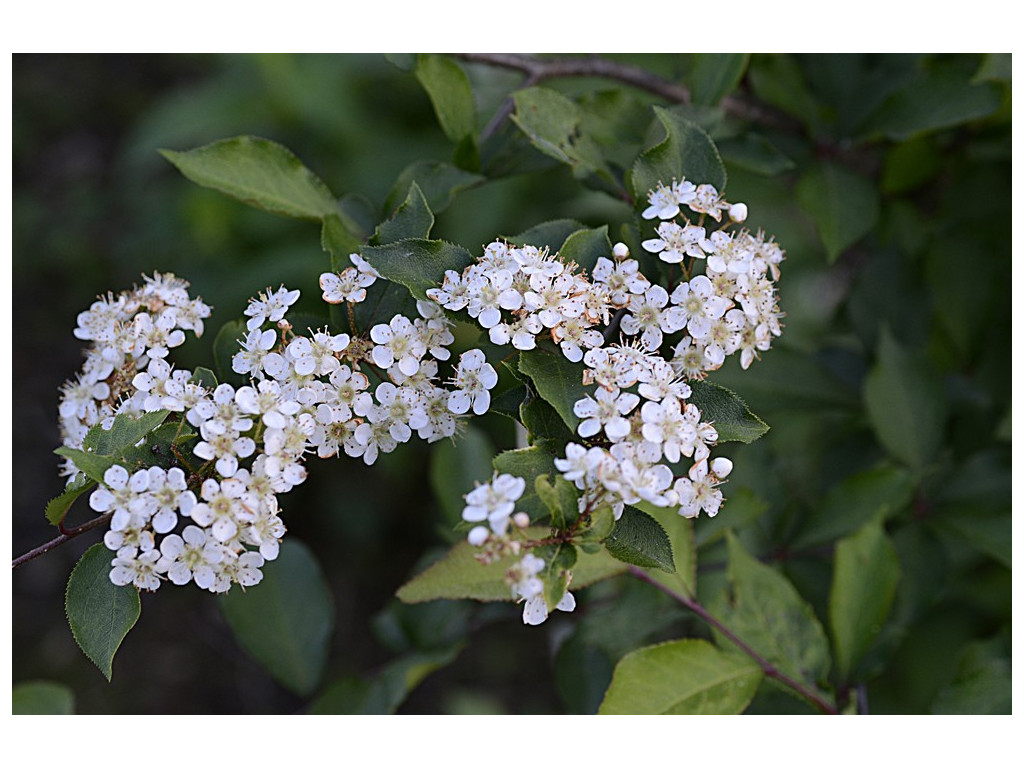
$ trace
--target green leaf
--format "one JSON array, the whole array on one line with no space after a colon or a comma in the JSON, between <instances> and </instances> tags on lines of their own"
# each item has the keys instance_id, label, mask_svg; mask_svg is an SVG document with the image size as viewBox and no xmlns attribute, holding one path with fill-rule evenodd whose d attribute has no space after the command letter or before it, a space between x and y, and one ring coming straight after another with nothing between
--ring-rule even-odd
<instances>
[{"instance_id":1,"label":"green leaf","mask_svg":"<svg viewBox=\"0 0 1024 768\"><path fill-rule=\"evenodd\" d=\"M572 441L574 437L557 411L545 400L525 386L518 387L513 391L523 393L519 400L517 411L518 419L527 430L531 444L535 443L541 440L552 440L557 443L563 444ZM492 400L492 411L495 406Z\"/></svg>"},{"instance_id":2,"label":"green leaf","mask_svg":"<svg viewBox=\"0 0 1024 768\"><path fill-rule=\"evenodd\" d=\"M689 402L697 406L701 414L701 421L713 423L718 434L718 442L738 441L749 444L762 436L769 430L769 426L749 410L743 400L732 391L718 385L703 381L694 381L690 383L692 392Z\"/></svg>"},{"instance_id":3,"label":"green leaf","mask_svg":"<svg viewBox=\"0 0 1024 768\"><path fill-rule=\"evenodd\" d=\"M84 493L94 487L98 481L86 475L68 485L62 493L49 501L45 509L45 516L48 521L55 526L59 525L76 499Z\"/></svg>"},{"instance_id":4,"label":"green leaf","mask_svg":"<svg viewBox=\"0 0 1024 768\"><path fill-rule=\"evenodd\" d=\"M878 346L878 360L865 379L864 400L869 420L880 442L893 456L914 468L921 468L936 457L942 445L947 412L947 404L941 382L936 374L922 358L909 352L898 344L887 329L883 329Z\"/></svg>"},{"instance_id":5,"label":"green leaf","mask_svg":"<svg viewBox=\"0 0 1024 768\"><path fill-rule=\"evenodd\" d=\"M575 414L573 410L576 401L585 397L596 389L596 385L584 386L582 379L583 369L580 364L570 362L554 344L545 340L537 345L535 349L521 352L519 359L519 371L531 379L538 394L556 410L571 432L575 433L580 420Z\"/></svg>"},{"instance_id":6,"label":"green leaf","mask_svg":"<svg viewBox=\"0 0 1024 768\"><path fill-rule=\"evenodd\" d=\"M474 261L472 255L463 247L442 241L421 239L408 239L377 246L364 246L360 251L362 256L386 279L404 286L418 299L427 300L425 290L442 285L445 271L450 269L460 273ZM391 318L383 318L382 323Z\"/></svg>"},{"instance_id":7,"label":"green leaf","mask_svg":"<svg viewBox=\"0 0 1024 768\"><path fill-rule=\"evenodd\" d=\"M719 651L706 641L694 639L684 639L640 649L624 656L615 667L611 683L599 710L599 714L739 714L748 706L762 679L762 669L746 657Z\"/></svg>"},{"instance_id":8,"label":"green leaf","mask_svg":"<svg viewBox=\"0 0 1024 768\"><path fill-rule=\"evenodd\" d=\"M545 476L555 473L554 455L540 446L532 446L528 448L504 451L493 458L493 467L497 472L509 474L526 479L526 488L523 494L516 502L516 510L527 513L531 520L543 519L549 514L547 508L536 493L535 484L537 476Z\"/></svg>"},{"instance_id":9,"label":"green leaf","mask_svg":"<svg viewBox=\"0 0 1024 768\"><path fill-rule=\"evenodd\" d=\"M834 262L842 252L862 238L876 226L880 211L880 203L877 189L869 180L842 167L829 163L823 163L815 166L802 177L796 188L797 200L814 221L830 262Z\"/></svg>"},{"instance_id":10,"label":"green leaf","mask_svg":"<svg viewBox=\"0 0 1024 768\"><path fill-rule=\"evenodd\" d=\"M728 164L765 176L773 176L795 169L795 163L763 136L748 133L739 138L723 140L717 144L723 160Z\"/></svg>"},{"instance_id":11,"label":"green leaf","mask_svg":"<svg viewBox=\"0 0 1024 768\"><path fill-rule=\"evenodd\" d=\"M72 460L77 468L84 473L93 481L98 483L103 481L104 474L117 460L111 456L98 455L79 450L66 447L60 447L53 453Z\"/></svg>"},{"instance_id":12,"label":"green leaf","mask_svg":"<svg viewBox=\"0 0 1024 768\"><path fill-rule=\"evenodd\" d=\"M161 154L181 171L187 178L201 186L212 188L246 203L271 213L303 219L319 220L338 211L335 198L325 184L303 164L290 150L272 141L250 136L238 136L184 152L160 150Z\"/></svg>"},{"instance_id":13,"label":"green leaf","mask_svg":"<svg viewBox=\"0 0 1024 768\"><path fill-rule=\"evenodd\" d=\"M517 246L532 245L540 249L547 248L554 252L559 251L562 245L569 236L578 231L585 228L583 224L573 219L556 219L539 224L515 236L507 237L508 241Z\"/></svg>"},{"instance_id":14,"label":"green leaf","mask_svg":"<svg viewBox=\"0 0 1024 768\"><path fill-rule=\"evenodd\" d=\"M899 141L928 132L976 121L997 111L1002 103L1002 90L997 84L985 82L973 84L956 74L937 73L912 81L906 88L889 98L873 116L863 133L870 136L881 135Z\"/></svg>"},{"instance_id":15,"label":"green leaf","mask_svg":"<svg viewBox=\"0 0 1024 768\"><path fill-rule=\"evenodd\" d=\"M462 68L454 61L446 57L435 55L420 55L415 72L417 78L429 95L442 130L451 141L457 143L466 137L475 135L475 106L470 82Z\"/></svg>"},{"instance_id":16,"label":"green leaf","mask_svg":"<svg viewBox=\"0 0 1024 768\"><path fill-rule=\"evenodd\" d=\"M590 173L595 173L609 180L613 178L605 163L599 145L590 137L581 133L580 126L584 113L574 101L554 90L541 87L530 87L517 91L513 95L515 110L511 117L535 147L543 153L573 168L574 175L582 177Z\"/></svg>"},{"instance_id":17,"label":"green leaf","mask_svg":"<svg viewBox=\"0 0 1024 768\"><path fill-rule=\"evenodd\" d=\"M569 543L560 544L538 547L533 550L534 554L544 560L544 566L538 575L544 585L544 599L549 611L553 611L565 594L572 575L570 571L578 560L578 552L575 546Z\"/></svg>"},{"instance_id":18,"label":"green leaf","mask_svg":"<svg viewBox=\"0 0 1024 768\"><path fill-rule=\"evenodd\" d=\"M931 709L932 714L1011 714L1012 704L1012 679L1010 658L999 647L996 641L970 643L966 647L958 661L954 679L938 696Z\"/></svg>"},{"instance_id":19,"label":"green leaf","mask_svg":"<svg viewBox=\"0 0 1024 768\"><path fill-rule=\"evenodd\" d=\"M364 244L364 238L356 234L343 220L340 216L332 214L324 217L321 233L321 249L331 256L331 270L339 273L352 264L348 256L352 253L357 253Z\"/></svg>"},{"instance_id":20,"label":"green leaf","mask_svg":"<svg viewBox=\"0 0 1024 768\"><path fill-rule=\"evenodd\" d=\"M217 387L219 383L215 374L211 369L204 367L196 367L189 381L200 385L208 390L213 391Z\"/></svg>"},{"instance_id":21,"label":"green leaf","mask_svg":"<svg viewBox=\"0 0 1024 768\"><path fill-rule=\"evenodd\" d=\"M73 636L84 653L100 670L109 682L112 677L112 660L121 643L140 616L141 606L138 590L133 586L115 586L109 577L113 555L103 544L95 544L84 553L70 575L66 592L66 613Z\"/></svg>"},{"instance_id":22,"label":"green leaf","mask_svg":"<svg viewBox=\"0 0 1024 768\"><path fill-rule=\"evenodd\" d=\"M486 602L512 600L512 593L504 578L506 570L519 559L513 555L483 566L476 558L480 550L461 540L452 547L444 557L410 580L397 591L397 597L405 603L417 603L440 599L471 599ZM601 580L623 573L627 566L603 551L594 554L580 553L572 570L572 590L582 588ZM546 526L533 526L526 529L528 539L537 540L550 536L550 528Z\"/></svg>"},{"instance_id":23,"label":"green leaf","mask_svg":"<svg viewBox=\"0 0 1024 768\"><path fill-rule=\"evenodd\" d=\"M810 605L804 600L790 581L778 571L760 562L745 551L735 535L727 533L729 563L727 575L731 588L731 594L716 615L731 631L771 664L792 678L814 688L825 679L830 663L827 637L823 628ZM730 652L735 647L730 639L719 636L719 645Z\"/></svg>"},{"instance_id":24,"label":"green leaf","mask_svg":"<svg viewBox=\"0 0 1024 768\"><path fill-rule=\"evenodd\" d=\"M544 475L538 475L535 479L534 486L536 494L547 508L550 514L552 527L565 531L578 517L578 503L579 493L573 484L565 480L561 475L555 474L553 483Z\"/></svg>"},{"instance_id":25,"label":"green leaf","mask_svg":"<svg viewBox=\"0 0 1024 768\"><path fill-rule=\"evenodd\" d=\"M991 557L1008 568L1012 568L1012 518L1010 512L992 514L991 510L981 509L974 505L964 505L963 507L951 506L929 519L929 525L968 544L972 548Z\"/></svg>"},{"instance_id":26,"label":"green leaf","mask_svg":"<svg viewBox=\"0 0 1024 768\"><path fill-rule=\"evenodd\" d=\"M624 562L646 568L656 568L671 573L675 572L672 546L667 533L660 523L650 515L626 505L611 534L604 542L609 553L614 557Z\"/></svg>"},{"instance_id":27,"label":"green leaf","mask_svg":"<svg viewBox=\"0 0 1024 768\"><path fill-rule=\"evenodd\" d=\"M309 714L316 715L368 714L375 715L393 714L410 693L431 673L453 662L460 652L460 646L440 651L410 654L391 662L369 680L353 679L344 679L330 686L310 705Z\"/></svg>"},{"instance_id":28,"label":"green leaf","mask_svg":"<svg viewBox=\"0 0 1024 768\"><path fill-rule=\"evenodd\" d=\"M856 664L865 654L874 638L880 632L891 607L900 575L900 567L895 548L887 537L879 519L867 524L855 534L840 541L835 550L833 581L829 598L829 611L836 665L840 680L846 680Z\"/></svg>"},{"instance_id":29,"label":"green leaf","mask_svg":"<svg viewBox=\"0 0 1024 768\"><path fill-rule=\"evenodd\" d=\"M714 105L736 88L742 77L749 61L749 54L720 54L706 53L693 55L693 65L689 78L694 103L701 105Z\"/></svg>"},{"instance_id":30,"label":"green leaf","mask_svg":"<svg viewBox=\"0 0 1024 768\"><path fill-rule=\"evenodd\" d=\"M633 165L629 181L638 208L646 207L648 191L655 189L659 183L669 185L673 179L680 180L685 179L695 184L710 184L723 193L727 182L727 174L716 146L708 134L695 124L673 112L659 107L654 107L655 114L665 128L666 136L662 142L642 153Z\"/></svg>"},{"instance_id":31,"label":"green leaf","mask_svg":"<svg viewBox=\"0 0 1024 768\"><path fill-rule=\"evenodd\" d=\"M412 182L407 197L391 218L379 224L371 241L373 245L386 244L412 238L427 239L434 223L434 217L421 190L416 182Z\"/></svg>"},{"instance_id":32,"label":"green leaf","mask_svg":"<svg viewBox=\"0 0 1024 768\"><path fill-rule=\"evenodd\" d=\"M902 468L882 466L849 476L831 488L803 526L799 534L792 544L793 548L807 548L817 546L852 533L880 514L888 517L900 511L910 503L914 489L914 479L910 472Z\"/></svg>"},{"instance_id":33,"label":"green leaf","mask_svg":"<svg viewBox=\"0 0 1024 768\"><path fill-rule=\"evenodd\" d=\"M19 683L14 685L12 691L12 715L69 715L74 714L74 695L71 689L63 685L54 682L37 680Z\"/></svg>"},{"instance_id":34,"label":"green leaf","mask_svg":"<svg viewBox=\"0 0 1024 768\"><path fill-rule=\"evenodd\" d=\"M727 489L728 495L721 514L708 518L701 518L700 523L696 528L696 546L703 547L725 537L727 531L740 531L767 511L770 505L749 488L741 487L734 489Z\"/></svg>"},{"instance_id":35,"label":"green leaf","mask_svg":"<svg viewBox=\"0 0 1024 768\"><path fill-rule=\"evenodd\" d=\"M125 449L132 447L161 425L169 415L169 411L162 410L135 417L126 414L116 415L108 431L98 424L91 428L83 440L83 445L86 451L100 455L115 456Z\"/></svg>"},{"instance_id":36,"label":"green leaf","mask_svg":"<svg viewBox=\"0 0 1024 768\"><path fill-rule=\"evenodd\" d=\"M758 99L796 118L806 124L812 135L817 135L820 127L822 108L817 98L809 91L801 69L792 55L785 54L754 55L749 72L749 80Z\"/></svg>"},{"instance_id":37,"label":"green leaf","mask_svg":"<svg viewBox=\"0 0 1024 768\"><path fill-rule=\"evenodd\" d=\"M418 184L432 212L439 213L446 209L453 201L458 192L482 185L487 179L482 175L465 171L450 164L435 161L419 160L406 167L399 175L385 203L385 211L393 210L401 201L405 199L412 184Z\"/></svg>"},{"instance_id":38,"label":"green leaf","mask_svg":"<svg viewBox=\"0 0 1024 768\"><path fill-rule=\"evenodd\" d=\"M306 546L290 536L282 543L279 558L264 565L262 582L246 590L236 588L225 594L219 602L224 615L239 644L249 653L277 680L298 695L309 695L319 684L327 654L328 641L334 627L335 613L330 591L316 559Z\"/></svg>"},{"instance_id":39,"label":"green leaf","mask_svg":"<svg viewBox=\"0 0 1024 768\"><path fill-rule=\"evenodd\" d=\"M655 568L649 572L650 576L674 592L692 596L696 594L697 574L697 557L694 520L685 518L678 513L678 508L660 508L642 500L636 505L639 510L649 515L662 526L668 537L674 569L670 572ZM700 521L703 525L716 518L711 518Z\"/></svg>"},{"instance_id":40,"label":"green leaf","mask_svg":"<svg viewBox=\"0 0 1024 768\"><path fill-rule=\"evenodd\" d=\"M453 441L448 440L438 443L431 454L430 479L433 492L449 525L453 526L461 522L461 513L465 506L464 495L473 490L475 484L489 482L493 473L491 459L493 448L490 439L484 431L470 423L464 433Z\"/></svg>"},{"instance_id":41,"label":"green leaf","mask_svg":"<svg viewBox=\"0 0 1024 768\"><path fill-rule=\"evenodd\" d=\"M240 341L246 337L246 326L242 320L232 320L222 325L213 342L214 367L219 381L225 383L229 383L236 387L243 386L246 380L244 376L233 371L231 362L234 355L241 351Z\"/></svg>"},{"instance_id":42,"label":"green leaf","mask_svg":"<svg viewBox=\"0 0 1024 768\"><path fill-rule=\"evenodd\" d=\"M592 272L599 257L612 258L612 245L608 236L608 225L593 229L583 229L575 232L568 236L559 249L561 260L567 264L573 261L588 273Z\"/></svg>"}]
</instances>

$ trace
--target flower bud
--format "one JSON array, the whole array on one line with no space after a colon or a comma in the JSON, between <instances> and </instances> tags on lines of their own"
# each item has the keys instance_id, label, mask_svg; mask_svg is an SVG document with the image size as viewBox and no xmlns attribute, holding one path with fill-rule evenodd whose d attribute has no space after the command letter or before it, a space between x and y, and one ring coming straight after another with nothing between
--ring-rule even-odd
<instances>
[{"instance_id":1,"label":"flower bud","mask_svg":"<svg viewBox=\"0 0 1024 768\"><path fill-rule=\"evenodd\" d=\"M523 512L519 512L512 516L513 523L519 528L524 528L528 526L530 522L530 519L527 513Z\"/></svg>"},{"instance_id":2,"label":"flower bud","mask_svg":"<svg viewBox=\"0 0 1024 768\"><path fill-rule=\"evenodd\" d=\"M482 546L489 536L489 529L484 526L476 526L470 530L467 538L469 543L473 546Z\"/></svg>"},{"instance_id":3,"label":"flower bud","mask_svg":"<svg viewBox=\"0 0 1024 768\"><path fill-rule=\"evenodd\" d=\"M613 255L618 259L623 259L629 256L629 251L628 247L625 243L619 242L614 245L613 250Z\"/></svg>"},{"instance_id":4,"label":"flower bud","mask_svg":"<svg viewBox=\"0 0 1024 768\"><path fill-rule=\"evenodd\" d=\"M729 216L732 221L738 223L742 223L747 218L748 212L747 206L742 203L735 203L730 206L729 212Z\"/></svg>"},{"instance_id":5,"label":"flower bud","mask_svg":"<svg viewBox=\"0 0 1024 768\"><path fill-rule=\"evenodd\" d=\"M717 457L711 461L710 468L712 473L719 478L725 478L731 471L733 467L733 463L730 459L723 457Z\"/></svg>"}]
</instances>

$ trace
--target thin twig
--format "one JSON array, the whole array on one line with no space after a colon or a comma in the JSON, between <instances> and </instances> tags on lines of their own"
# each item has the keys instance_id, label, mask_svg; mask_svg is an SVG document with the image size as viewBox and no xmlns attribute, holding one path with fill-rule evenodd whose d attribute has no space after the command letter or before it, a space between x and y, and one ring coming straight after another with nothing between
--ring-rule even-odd
<instances>
[{"instance_id":1,"label":"thin twig","mask_svg":"<svg viewBox=\"0 0 1024 768\"><path fill-rule=\"evenodd\" d=\"M12 569L17 567L49 551L86 532L102 525L109 521L113 513L109 512L74 528L65 530L66 532L46 543L12 560Z\"/></svg>"},{"instance_id":2,"label":"thin twig","mask_svg":"<svg viewBox=\"0 0 1024 768\"><path fill-rule=\"evenodd\" d=\"M707 611L705 607L695 599L676 592L665 586L653 578L644 570L636 566L629 566L629 573L635 577L653 585L695 613L707 623L724 635L759 665L765 675L792 689L825 714L838 714L837 708L822 697L821 693L794 680L770 663Z\"/></svg>"}]
</instances>

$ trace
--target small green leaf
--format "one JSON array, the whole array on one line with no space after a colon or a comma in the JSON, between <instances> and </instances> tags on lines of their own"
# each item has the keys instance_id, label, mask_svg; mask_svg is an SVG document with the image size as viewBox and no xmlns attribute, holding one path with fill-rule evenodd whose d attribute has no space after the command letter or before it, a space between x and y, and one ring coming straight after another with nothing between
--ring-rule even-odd
<instances>
[{"instance_id":1,"label":"small green leaf","mask_svg":"<svg viewBox=\"0 0 1024 768\"><path fill-rule=\"evenodd\" d=\"M515 388L516 393L522 391L517 410L518 420L528 431L531 444L544 440L551 440L561 444L574 440L573 434L568 428L559 414L547 401L525 386ZM495 404L492 400L492 411Z\"/></svg>"},{"instance_id":2,"label":"small green leaf","mask_svg":"<svg viewBox=\"0 0 1024 768\"><path fill-rule=\"evenodd\" d=\"M639 649L624 656L615 667L612 680L598 714L739 714L748 706L762 679L762 669L746 657L720 651L704 640L684 639Z\"/></svg>"},{"instance_id":3,"label":"small green leaf","mask_svg":"<svg viewBox=\"0 0 1024 768\"><path fill-rule=\"evenodd\" d=\"M74 695L71 689L58 683L47 681L28 681L13 685L12 693L12 715L69 715L74 714Z\"/></svg>"},{"instance_id":4,"label":"small green leaf","mask_svg":"<svg viewBox=\"0 0 1024 768\"><path fill-rule=\"evenodd\" d=\"M547 508L550 514L552 527L562 530L566 530L578 516L578 500L579 494L574 485L556 473L553 484L546 475L537 475L534 485L536 494Z\"/></svg>"},{"instance_id":5,"label":"small green leaf","mask_svg":"<svg viewBox=\"0 0 1024 768\"><path fill-rule=\"evenodd\" d=\"M309 695L319 683L326 659L328 640L334 628L335 612L330 592L317 561L305 545L290 536L282 543L279 558L264 565L262 582L246 590L235 588L223 596L219 605L239 644L257 660L273 677L298 695Z\"/></svg>"},{"instance_id":6,"label":"small green leaf","mask_svg":"<svg viewBox=\"0 0 1024 768\"><path fill-rule=\"evenodd\" d=\"M701 414L701 420L712 423L718 433L718 442L738 441L749 444L762 436L769 430L769 426L749 410L743 400L732 391L718 385L703 381L694 381L690 383L692 392L689 402L697 406Z\"/></svg>"},{"instance_id":7,"label":"small green leaf","mask_svg":"<svg viewBox=\"0 0 1024 768\"><path fill-rule=\"evenodd\" d=\"M668 536L674 567L673 572L667 572L660 569L650 571L649 575L672 591L691 596L696 595L697 575L697 560L696 541L694 520L683 517L678 512L678 508L660 508L642 500L636 505L639 510L648 514L663 527ZM718 518L701 519L702 526Z\"/></svg>"},{"instance_id":8,"label":"small green leaf","mask_svg":"<svg viewBox=\"0 0 1024 768\"><path fill-rule=\"evenodd\" d=\"M592 542L598 544L605 541L613 532L615 525L615 520L612 508L608 505L602 505L590 513L589 520L582 532L581 539L585 542Z\"/></svg>"},{"instance_id":9,"label":"small green leaf","mask_svg":"<svg viewBox=\"0 0 1024 768\"><path fill-rule=\"evenodd\" d=\"M507 237L508 241L517 246L532 245L540 249L547 248L552 252L557 252L568 237L578 231L585 228L583 224L573 219L556 219L539 224L515 236Z\"/></svg>"},{"instance_id":10,"label":"small green leaf","mask_svg":"<svg viewBox=\"0 0 1024 768\"><path fill-rule=\"evenodd\" d=\"M427 300L426 290L440 286L444 279L445 271L450 269L460 273L475 260L464 247L441 241L422 239L407 239L378 246L363 246L360 254L386 279L404 286L418 299Z\"/></svg>"},{"instance_id":11,"label":"small green leaf","mask_svg":"<svg viewBox=\"0 0 1024 768\"><path fill-rule=\"evenodd\" d=\"M972 548L991 557L1008 568L1012 568L1012 518L1009 511L992 513L989 509L980 509L974 505L966 505L959 507L954 505L945 508L928 521L930 526L967 544Z\"/></svg>"},{"instance_id":12,"label":"small green leaf","mask_svg":"<svg viewBox=\"0 0 1024 768\"><path fill-rule=\"evenodd\" d=\"M580 420L573 411L576 401L585 397L596 389L596 385L584 386L582 381L583 369L580 364L570 362L554 344L543 340L535 349L521 352L519 359L519 371L531 379L538 394L556 410L571 432L574 434Z\"/></svg>"},{"instance_id":13,"label":"small green leaf","mask_svg":"<svg viewBox=\"0 0 1024 768\"><path fill-rule=\"evenodd\" d=\"M331 270L339 273L352 264L348 256L352 253L357 253L364 244L364 239L358 235L346 224L340 216L332 214L324 217L321 233L321 249L331 256Z\"/></svg>"},{"instance_id":14,"label":"small green leaf","mask_svg":"<svg viewBox=\"0 0 1024 768\"><path fill-rule=\"evenodd\" d=\"M689 78L694 103L701 105L713 105L719 102L734 89L742 78L749 61L749 54L722 54L705 53L693 55L693 65Z\"/></svg>"},{"instance_id":15,"label":"small green leaf","mask_svg":"<svg viewBox=\"0 0 1024 768\"><path fill-rule=\"evenodd\" d=\"M453 662L458 655L461 647L454 647L440 651L409 654L390 663L368 681L350 678L339 681L328 687L310 706L309 715L369 714L376 715L394 714L404 700L429 674Z\"/></svg>"},{"instance_id":16,"label":"small green leaf","mask_svg":"<svg viewBox=\"0 0 1024 768\"><path fill-rule=\"evenodd\" d=\"M162 410L135 417L125 414L116 415L109 430L98 424L91 428L83 440L83 445L86 451L100 455L115 456L125 449L132 447L161 425L169 415L169 411Z\"/></svg>"},{"instance_id":17,"label":"small green leaf","mask_svg":"<svg viewBox=\"0 0 1024 768\"><path fill-rule=\"evenodd\" d=\"M290 150L272 141L250 136L238 136L184 152L160 150L161 154L189 179L202 186L211 188L271 213L298 218L318 220L338 211L335 198L325 184L303 164Z\"/></svg>"},{"instance_id":18,"label":"small green leaf","mask_svg":"<svg viewBox=\"0 0 1024 768\"><path fill-rule=\"evenodd\" d=\"M49 501L45 509L45 517L52 524L56 526L66 517L68 511L76 499L84 493L94 487L98 481L85 474L66 487L62 493Z\"/></svg>"},{"instance_id":19,"label":"small green leaf","mask_svg":"<svg viewBox=\"0 0 1024 768\"><path fill-rule=\"evenodd\" d=\"M575 102L557 91L541 87L530 87L514 92L515 109L512 119L539 151L573 168L574 175L581 177L593 172L608 180L613 178L604 161L600 147L591 137L581 133L580 126L583 119L582 110Z\"/></svg>"},{"instance_id":20,"label":"small green leaf","mask_svg":"<svg viewBox=\"0 0 1024 768\"><path fill-rule=\"evenodd\" d=\"M675 573L672 545L664 528L651 516L632 507L626 506L613 531L604 542L609 553L614 557L624 562L646 568L657 568L670 573Z\"/></svg>"},{"instance_id":21,"label":"small green leaf","mask_svg":"<svg viewBox=\"0 0 1024 768\"><path fill-rule=\"evenodd\" d=\"M921 357L902 348L887 329L883 329L878 346L878 360L865 379L864 400L868 417L880 442L893 456L914 468L921 468L936 457L942 445L947 412L947 404L941 382L936 374Z\"/></svg>"},{"instance_id":22,"label":"small green leaf","mask_svg":"<svg viewBox=\"0 0 1024 768\"><path fill-rule=\"evenodd\" d=\"M437 214L446 209L453 201L458 192L482 185L487 179L482 175L465 171L450 164L435 161L419 160L406 167L399 175L385 203L385 211L394 210L407 195L412 183L418 184L431 211Z\"/></svg>"},{"instance_id":23,"label":"small green leaf","mask_svg":"<svg viewBox=\"0 0 1024 768\"><path fill-rule=\"evenodd\" d=\"M841 680L846 680L856 664L865 654L874 638L880 632L891 607L900 575L900 567L895 548L885 534L880 521L876 520L869 523L856 533L840 541L836 547L833 579L829 600L829 611L837 670Z\"/></svg>"},{"instance_id":24,"label":"small green leaf","mask_svg":"<svg viewBox=\"0 0 1024 768\"><path fill-rule=\"evenodd\" d=\"M442 130L451 141L457 143L466 137L475 135L475 107L472 90L468 77L459 65L449 58L437 55L419 55L415 75L429 95Z\"/></svg>"},{"instance_id":25,"label":"small green leaf","mask_svg":"<svg viewBox=\"0 0 1024 768\"><path fill-rule=\"evenodd\" d=\"M548 510L536 493L535 484L537 476L545 476L555 473L554 455L540 446L532 446L528 448L505 451L494 457L493 466L496 471L525 479L526 488L523 494L516 502L516 510L527 513L532 521L547 518Z\"/></svg>"},{"instance_id":26,"label":"small green leaf","mask_svg":"<svg viewBox=\"0 0 1024 768\"><path fill-rule=\"evenodd\" d=\"M197 367L188 381L195 383L211 391L215 389L219 383L215 374L211 369L204 367Z\"/></svg>"},{"instance_id":27,"label":"small green leaf","mask_svg":"<svg viewBox=\"0 0 1024 768\"><path fill-rule=\"evenodd\" d=\"M566 593L571 577L571 571L578 559L578 551L574 545L567 543L538 547L533 550L534 554L544 560L544 566L538 575L544 585L544 598L549 611L553 611Z\"/></svg>"},{"instance_id":28,"label":"small green leaf","mask_svg":"<svg viewBox=\"0 0 1024 768\"><path fill-rule=\"evenodd\" d=\"M813 610L786 577L771 567L763 564L746 552L734 534L727 535L729 556L728 577L733 592L716 615L730 630L770 663L788 675L812 688L825 679L830 663L828 644L825 632ZM719 645L731 652L735 647L730 639L722 638Z\"/></svg>"},{"instance_id":29,"label":"small green leaf","mask_svg":"<svg viewBox=\"0 0 1024 768\"><path fill-rule=\"evenodd\" d=\"M829 163L823 163L815 166L802 177L796 188L797 200L814 221L826 251L829 262L834 262L842 252L862 238L876 226L880 212L880 202L877 189L869 180L842 167Z\"/></svg>"},{"instance_id":30,"label":"small green leaf","mask_svg":"<svg viewBox=\"0 0 1024 768\"><path fill-rule=\"evenodd\" d=\"M727 182L727 174L716 146L708 134L695 124L673 112L659 107L654 107L655 114L665 128L666 136L663 141L641 154L634 164L630 176L630 186L638 208L646 207L648 192L655 189L659 183L669 185L673 179L680 180L685 179L695 184L710 184L723 193Z\"/></svg>"},{"instance_id":31,"label":"small green leaf","mask_svg":"<svg viewBox=\"0 0 1024 768\"><path fill-rule=\"evenodd\" d=\"M407 197L391 218L379 224L371 241L373 245L393 243L405 239L416 238L427 239L434 223L434 217L421 190L416 182L412 182Z\"/></svg>"},{"instance_id":32,"label":"small green leaf","mask_svg":"<svg viewBox=\"0 0 1024 768\"><path fill-rule=\"evenodd\" d=\"M112 676L112 660L121 643L140 616L141 606L138 590L133 586L117 586L110 581L111 562L114 555L102 544L95 544L84 553L70 575L66 592L66 613L73 636L84 653L100 670L109 681Z\"/></svg>"},{"instance_id":33,"label":"small green leaf","mask_svg":"<svg viewBox=\"0 0 1024 768\"><path fill-rule=\"evenodd\" d=\"M417 603L440 599L470 599L488 602L514 599L504 577L508 568L518 560L514 555L483 566L476 558L480 550L461 540L452 547L444 557L410 580L397 591L397 597L405 603ZM580 553L572 569L572 590L578 589L624 572L627 566L603 551L594 554ZM550 528L546 526L533 526L524 531L529 539L537 540L550 536Z\"/></svg>"},{"instance_id":34,"label":"small green leaf","mask_svg":"<svg viewBox=\"0 0 1024 768\"><path fill-rule=\"evenodd\" d=\"M609 239L607 224L595 229L584 229L574 232L566 238L559 250L561 260L567 264L573 261L589 274L592 272L599 257L612 258L612 245Z\"/></svg>"},{"instance_id":35,"label":"small green leaf","mask_svg":"<svg viewBox=\"0 0 1024 768\"><path fill-rule=\"evenodd\" d=\"M55 450L54 453L73 461L78 469L94 482L98 483L103 481L103 477L106 471L117 462L116 457L95 454L76 449L62 447Z\"/></svg>"}]
</instances>

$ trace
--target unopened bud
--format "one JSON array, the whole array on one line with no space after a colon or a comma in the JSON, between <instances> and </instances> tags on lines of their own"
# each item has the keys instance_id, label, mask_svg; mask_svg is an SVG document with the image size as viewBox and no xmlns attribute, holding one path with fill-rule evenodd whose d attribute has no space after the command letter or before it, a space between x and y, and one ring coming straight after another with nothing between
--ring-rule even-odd
<instances>
[{"instance_id":1,"label":"unopened bud","mask_svg":"<svg viewBox=\"0 0 1024 768\"><path fill-rule=\"evenodd\" d=\"M710 468L712 473L720 479L725 478L731 471L733 467L733 463L730 459L723 457L717 457L711 461Z\"/></svg>"},{"instance_id":2,"label":"unopened bud","mask_svg":"<svg viewBox=\"0 0 1024 768\"><path fill-rule=\"evenodd\" d=\"M730 206L729 212L729 216L732 221L738 223L742 223L747 217L748 213L748 209L746 205L742 203L735 203Z\"/></svg>"},{"instance_id":3,"label":"unopened bud","mask_svg":"<svg viewBox=\"0 0 1024 768\"><path fill-rule=\"evenodd\" d=\"M621 259L625 258L629 256L629 248L625 243L619 242L613 246L613 254L617 259Z\"/></svg>"},{"instance_id":4,"label":"unopened bud","mask_svg":"<svg viewBox=\"0 0 1024 768\"><path fill-rule=\"evenodd\" d=\"M524 512L519 512L512 516L513 523L520 529L527 527L530 523L530 519L528 514Z\"/></svg>"},{"instance_id":5,"label":"unopened bud","mask_svg":"<svg viewBox=\"0 0 1024 768\"><path fill-rule=\"evenodd\" d=\"M473 546L482 546L489 536L489 529L484 526L476 526L470 530L467 538L469 543Z\"/></svg>"}]
</instances>

